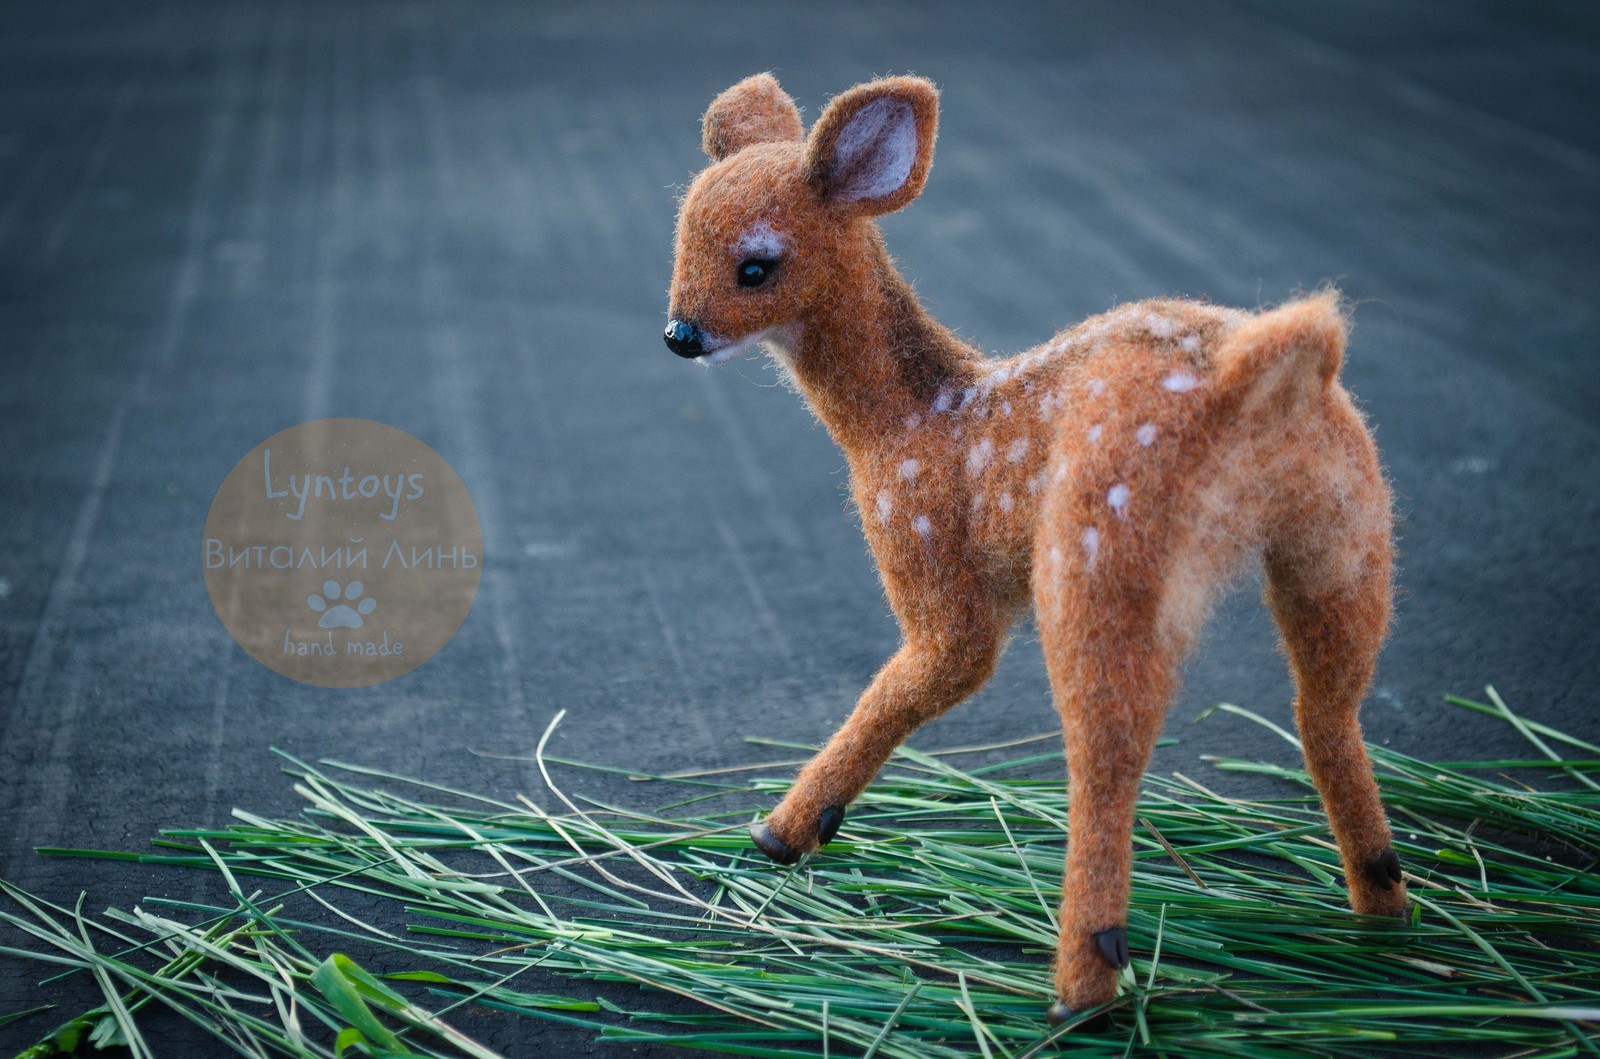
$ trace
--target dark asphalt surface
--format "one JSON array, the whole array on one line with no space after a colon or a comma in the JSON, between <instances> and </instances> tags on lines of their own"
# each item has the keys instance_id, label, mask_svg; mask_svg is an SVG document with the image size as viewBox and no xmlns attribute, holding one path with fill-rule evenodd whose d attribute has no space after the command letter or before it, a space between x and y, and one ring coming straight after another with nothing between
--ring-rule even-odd
<instances>
[{"instance_id":1,"label":"dark asphalt surface","mask_svg":"<svg viewBox=\"0 0 1600 1059\"><path fill-rule=\"evenodd\" d=\"M843 458L760 361L706 372L661 346L677 190L700 165L698 118L712 94L750 72L773 68L812 118L828 96L878 72L923 72L944 88L942 135L927 193L885 225L890 244L935 314L991 349L1015 350L1116 301L1174 292L1255 306L1334 279L1360 304L1345 379L1371 415L1400 499L1403 561L1397 621L1364 722L1372 741L1442 759L1525 752L1505 725L1442 704L1491 682L1524 714L1596 740L1600 422L1600 9L1591 4L1346 2L1284 7L1260 3L904 7L622 4L593 9L541 5L5 4L0 28L0 876L59 902L127 906L149 893L185 898L218 893L214 878L34 856L35 845L140 849L161 825L223 824L231 808L288 813L296 802L267 747L347 759L498 795L538 786L526 763L476 757L470 749L525 754L558 708L570 711L553 744L562 757L656 771L762 760L743 735L820 742L897 640L844 492ZM488 553L477 606L453 644L417 672L376 688L340 692L292 683L252 661L217 623L202 583L200 535L211 496L236 460L274 431L327 414L377 419L415 433L453 463L476 499ZM1290 687L1264 611L1249 586L1223 608L1191 669L1154 767L1198 772L1228 790L1259 781L1208 773L1202 753L1293 758L1289 747L1237 718L1190 719L1223 699L1289 724ZM1012 738L1055 726L1037 647L1024 629L989 689L915 739L923 747ZM578 1031L485 1016L470 1030L517 1057L600 1051ZM0 1013L38 1002L38 967L0 962ZM214 1055L189 1029L156 1022L163 1056ZM522 987L628 999L630 990L530 979ZM587 775L584 792L640 804L640 788ZM4 1049L31 1042L49 1016L0 1029ZM68 986L50 997L69 1007L89 995Z\"/></svg>"}]
</instances>

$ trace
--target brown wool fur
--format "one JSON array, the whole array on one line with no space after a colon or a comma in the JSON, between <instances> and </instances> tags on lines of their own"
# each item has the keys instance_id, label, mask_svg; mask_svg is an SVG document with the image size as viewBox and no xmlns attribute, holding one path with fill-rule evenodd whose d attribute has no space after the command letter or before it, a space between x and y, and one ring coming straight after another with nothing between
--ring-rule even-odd
<instances>
[{"instance_id":1,"label":"brown wool fur","mask_svg":"<svg viewBox=\"0 0 1600 1059\"><path fill-rule=\"evenodd\" d=\"M1054 984L1062 1004L1076 1011L1111 999L1118 971L1094 936L1126 924L1135 796L1183 660L1216 598L1255 556L1265 561L1268 597L1297 684L1295 709L1307 762L1328 812L1357 912L1397 916L1407 903L1356 715L1391 615L1391 501L1373 440L1337 377L1347 331L1337 295L1327 291L1257 314L1174 298L1121 305L1011 359L987 358L929 317L893 265L872 217L908 204L926 182L936 133L938 92L928 80L901 76L860 85L834 99L806 138L797 109L770 75L756 75L721 94L703 119L710 165L694 182L680 210L670 316L695 326L712 361L765 344L847 455L854 497L904 642L758 833L793 854L816 849L824 811L851 803L908 735L976 691L991 676L1012 623L1032 605L1063 726L1070 783L1068 851ZM766 284L741 288L735 272L751 256L779 262Z\"/></svg>"}]
</instances>

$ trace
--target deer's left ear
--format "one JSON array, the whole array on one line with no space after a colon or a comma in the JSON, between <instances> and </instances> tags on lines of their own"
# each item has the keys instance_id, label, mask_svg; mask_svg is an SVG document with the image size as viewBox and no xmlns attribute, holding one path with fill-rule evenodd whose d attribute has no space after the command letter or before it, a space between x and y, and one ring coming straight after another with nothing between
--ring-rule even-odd
<instances>
[{"instance_id":1,"label":"deer's left ear","mask_svg":"<svg viewBox=\"0 0 1600 1059\"><path fill-rule=\"evenodd\" d=\"M882 79L854 87L832 100L819 118L806 143L805 178L820 190L824 200L858 213L873 215L888 213L903 207L919 194L929 173L937 127L938 93L931 80L904 76Z\"/></svg>"}]
</instances>

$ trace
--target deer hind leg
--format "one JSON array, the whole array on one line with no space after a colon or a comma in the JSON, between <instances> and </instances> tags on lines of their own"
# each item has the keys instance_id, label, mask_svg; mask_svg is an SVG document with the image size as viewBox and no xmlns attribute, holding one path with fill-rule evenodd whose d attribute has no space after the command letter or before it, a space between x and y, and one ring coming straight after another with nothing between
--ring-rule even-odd
<instances>
[{"instance_id":1,"label":"deer hind leg","mask_svg":"<svg viewBox=\"0 0 1600 1059\"><path fill-rule=\"evenodd\" d=\"M1112 598L1084 583L1053 580L1038 591L1040 633L1055 699L1062 717L1069 778L1067 861L1061 902L1055 980L1058 1001L1049 1011L1050 1022L1060 1023L1080 1011L1112 999L1119 971L1129 960L1126 930L1132 860L1132 831L1138 789L1174 687L1179 650L1160 634L1146 604L1151 593L1137 591L1136 571L1098 571L1093 583L1109 587Z\"/></svg>"},{"instance_id":2,"label":"deer hind leg","mask_svg":"<svg viewBox=\"0 0 1600 1059\"><path fill-rule=\"evenodd\" d=\"M1296 686L1295 711L1309 773L1320 794L1338 845L1353 909L1360 914L1398 916L1406 910L1407 892L1370 761L1365 751L1357 711L1371 679L1390 616L1392 553L1388 496L1370 448L1362 445L1353 497L1336 506L1324 500L1319 509L1301 512L1267 549L1267 600L1280 629Z\"/></svg>"}]
</instances>

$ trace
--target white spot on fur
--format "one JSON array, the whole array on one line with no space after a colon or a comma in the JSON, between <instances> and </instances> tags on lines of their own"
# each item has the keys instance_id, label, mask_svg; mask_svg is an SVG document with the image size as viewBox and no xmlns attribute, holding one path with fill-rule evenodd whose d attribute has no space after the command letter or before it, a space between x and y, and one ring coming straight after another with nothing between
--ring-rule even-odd
<instances>
[{"instance_id":1,"label":"white spot on fur","mask_svg":"<svg viewBox=\"0 0 1600 1059\"><path fill-rule=\"evenodd\" d=\"M1176 327L1172 320L1158 313L1152 312L1145 317L1144 325L1147 331L1153 336L1159 339L1170 339L1176 331Z\"/></svg>"},{"instance_id":2,"label":"white spot on fur","mask_svg":"<svg viewBox=\"0 0 1600 1059\"><path fill-rule=\"evenodd\" d=\"M1014 464L1019 462L1025 457L1031 440L1027 437L1023 437L1014 441L1007 450L1007 461Z\"/></svg>"},{"instance_id":3,"label":"white spot on fur","mask_svg":"<svg viewBox=\"0 0 1600 1059\"><path fill-rule=\"evenodd\" d=\"M878 518L881 525L888 523L892 510L892 500L887 489L878 491L876 499L876 506Z\"/></svg>"},{"instance_id":4,"label":"white spot on fur","mask_svg":"<svg viewBox=\"0 0 1600 1059\"><path fill-rule=\"evenodd\" d=\"M1064 462L1056 466L1054 477L1057 483L1065 481L1069 473L1069 466Z\"/></svg>"},{"instance_id":5,"label":"white spot on fur","mask_svg":"<svg viewBox=\"0 0 1600 1059\"><path fill-rule=\"evenodd\" d=\"M1013 413L1012 404L1008 401L1006 401L1002 404L1001 409L1004 415L1010 417Z\"/></svg>"},{"instance_id":6,"label":"white spot on fur","mask_svg":"<svg viewBox=\"0 0 1600 1059\"><path fill-rule=\"evenodd\" d=\"M1141 446L1148 447L1155 441L1157 434L1157 429L1153 423L1146 423L1139 427L1136 433L1136 439Z\"/></svg>"},{"instance_id":7,"label":"white spot on fur","mask_svg":"<svg viewBox=\"0 0 1600 1059\"><path fill-rule=\"evenodd\" d=\"M958 406L958 410L963 410L969 406L976 398L979 390L975 387L968 387L963 389L960 402Z\"/></svg>"},{"instance_id":8,"label":"white spot on fur","mask_svg":"<svg viewBox=\"0 0 1600 1059\"><path fill-rule=\"evenodd\" d=\"M1164 379L1162 384L1165 389L1174 393L1182 393L1191 391L1200 385L1199 381L1195 375L1189 372L1175 372Z\"/></svg>"},{"instance_id":9,"label":"white spot on fur","mask_svg":"<svg viewBox=\"0 0 1600 1059\"><path fill-rule=\"evenodd\" d=\"M1003 492L998 499L998 503L1003 513L1010 513L1014 505L1014 501L1010 492Z\"/></svg>"},{"instance_id":10,"label":"white spot on fur","mask_svg":"<svg viewBox=\"0 0 1600 1059\"><path fill-rule=\"evenodd\" d=\"M1052 566L1059 566L1063 557L1059 546L1052 546L1049 553L1049 559Z\"/></svg>"},{"instance_id":11,"label":"white spot on fur","mask_svg":"<svg viewBox=\"0 0 1600 1059\"><path fill-rule=\"evenodd\" d=\"M789 239L775 230L767 221L763 220L752 225L742 233L735 247L736 254L743 258L777 259L788 249Z\"/></svg>"},{"instance_id":12,"label":"white spot on fur","mask_svg":"<svg viewBox=\"0 0 1600 1059\"><path fill-rule=\"evenodd\" d=\"M977 475L983 472L990 464L993 458L993 442L988 438L984 438L970 449L966 461L966 468L969 475Z\"/></svg>"},{"instance_id":13,"label":"white spot on fur","mask_svg":"<svg viewBox=\"0 0 1600 1059\"><path fill-rule=\"evenodd\" d=\"M918 429L922 423L922 417L920 413L913 413L907 417L906 422L907 427L912 430Z\"/></svg>"},{"instance_id":14,"label":"white spot on fur","mask_svg":"<svg viewBox=\"0 0 1600 1059\"><path fill-rule=\"evenodd\" d=\"M905 481L909 483L915 481L920 469L920 463L915 457L902 462L899 467L899 476Z\"/></svg>"},{"instance_id":15,"label":"white spot on fur","mask_svg":"<svg viewBox=\"0 0 1600 1059\"><path fill-rule=\"evenodd\" d=\"M1091 526L1084 529L1081 536L1081 542L1085 555L1087 568L1092 570L1096 562L1100 543L1098 530Z\"/></svg>"},{"instance_id":16,"label":"white spot on fur","mask_svg":"<svg viewBox=\"0 0 1600 1059\"><path fill-rule=\"evenodd\" d=\"M1107 495L1108 503L1119 517L1126 517L1126 509L1130 499L1131 492L1127 484L1119 483L1109 489Z\"/></svg>"},{"instance_id":17,"label":"white spot on fur","mask_svg":"<svg viewBox=\"0 0 1600 1059\"><path fill-rule=\"evenodd\" d=\"M975 513L981 510L987 501L987 496L985 492L979 491L972 496L970 503L970 510Z\"/></svg>"},{"instance_id":18,"label":"white spot on fur","mask_svg":"<svg viewBox=\"0 0 1600 1059\"><path fill-rule=\"evenodd\" d=\"M1103 424L1096 423L1089 427L1087 433L1088 440L1092 443L1098 443L1103 433Z\"/></svg>"},{"instance_id":19,"label":"white spot on fur","mask_svg":"<svg viewBox=\"0 0 1600 1059\"><path fill-rule=\"evenodd\" d=\"M1098 397L1105 392L1107 385L1104 379L1098 378L1094 378L1089 380L1087 387L1091 395Z\"/></svg>"},{"instance_id":20,"label":"white spot on fur","mask_svg":"<svg viewBox=\"0 0 1600 1059\"><path fill-rule=\"evenodd\" d=\"M931 407L932 413L941 413L949 411L952 405L953 399L953 393L948 389L941 389L938 393Z\"/></svg>"},{"instance_id":21,"label":"white spot on fur","mask_svg":"<svg viewBox=\"0 0 1600 1059\"><path fill-rule=\"evenodd\" d=\"M929 518L924 514L918 514L913 520L912 524L914 531L925 539L930 538L932 533L932 527Z\"/></svg>"},{"instance_id":22,"label":"white spot on fur","mask_svg":"<svg viewBox=\"0 0 1600 1059\"><path fill-rule=\"evenodd\" d=\"M1183 337L1178 344L1183 351L1192 353L1199 350L1201 343L1201 337L1197 334L1190 334Z\"/></svg>"},{"instance_id":23,"label":"white spot on fur","mask_svg":"<svg viewBox=\"0 0 1600 1059\"><path fill-rule=\"evenodd\" d=\"M915 115L911 105L904 100L890 96L883 96L866 103L851 117L836 139L834 171L845 175L843 183L833 189L833 194L846 202L888 196L901 188L910 175L916 158L917 136Z\"/></svg>"}]
</instances>

